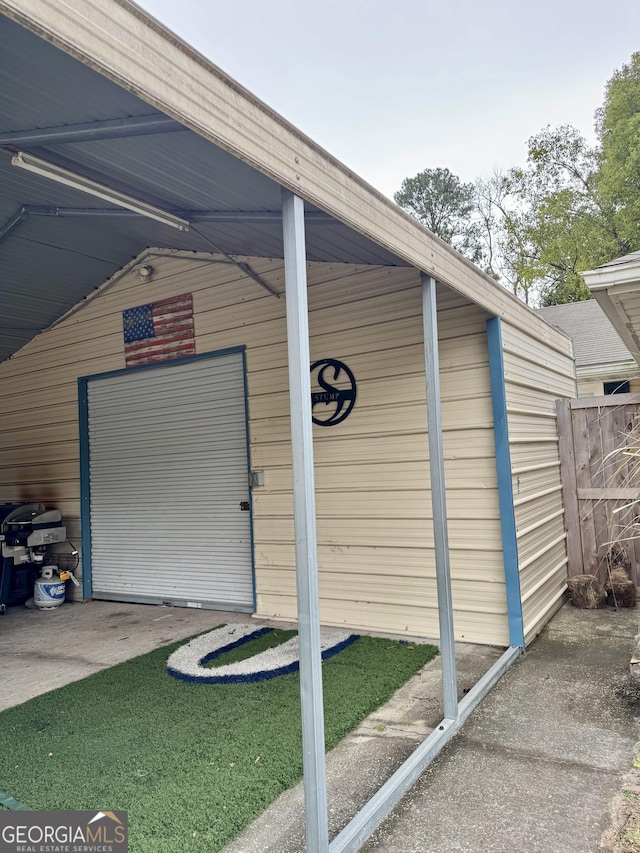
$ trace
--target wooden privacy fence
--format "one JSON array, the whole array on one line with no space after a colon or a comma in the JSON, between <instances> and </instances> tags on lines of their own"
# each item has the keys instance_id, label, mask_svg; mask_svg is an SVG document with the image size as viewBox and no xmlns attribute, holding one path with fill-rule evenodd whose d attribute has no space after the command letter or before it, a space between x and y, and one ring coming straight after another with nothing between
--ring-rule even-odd
<instances>
[{"instance_id":1,"label":"wooden privacy fence","mask_svg":"<svg viewBox=\"0 0 640 853\"><path fill-rule=\"evenodd\" d=\"M620 559L620 547L630 566L632 579L637 584L639 580L640 550L640 503L634 502L640 495L640 393L587 398L562 399L556 402L558 424L562 482L565 507L569 577L584 573L596 574L601 582L606 582L611 558Z\"/></svg>"}]
</instances>

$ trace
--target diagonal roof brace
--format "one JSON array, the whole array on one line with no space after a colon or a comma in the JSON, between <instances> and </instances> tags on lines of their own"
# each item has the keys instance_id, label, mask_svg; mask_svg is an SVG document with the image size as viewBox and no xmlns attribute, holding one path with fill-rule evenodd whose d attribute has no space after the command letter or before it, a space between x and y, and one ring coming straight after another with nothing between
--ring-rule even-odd
<instances>
[{"instance_id":1,"label":"diagonal roof brace","mask_svg":"<svg viewBox=\"0 0 640 853\"><path fill-rule=\"evenodd\" d=\"M112 210L48 207L24 205L0 227L0 245L13 234L18 227L30 216L69 216L73 217L90 216L136 216L140 215L124 209ZM269 293L279 299L281 298L280 294L267 282L259 275L252 270L248 264L240 262L223 250L208 237L197 229L191 229L196 233L218 253L223 255L229 262L251 278L259 285ZM282 212L278 211L278 217L282 219Z\"/></svg>"},{"instance_id":2,"label":"diagonal roof brace","mask_svg":"<svg viewBox=\"0 0 640 853\"><path fill-rule=\"evenodd\" d=\"M22 206L0 227L0 244L6 240L26 219L29 213L28 206Z\"/></svg>"}]
</instances>

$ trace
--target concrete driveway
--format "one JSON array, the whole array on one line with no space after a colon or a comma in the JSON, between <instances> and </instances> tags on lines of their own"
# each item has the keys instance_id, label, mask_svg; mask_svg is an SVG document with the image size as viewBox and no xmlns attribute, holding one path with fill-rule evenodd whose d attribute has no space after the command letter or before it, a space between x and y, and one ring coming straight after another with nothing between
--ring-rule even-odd
<instances>
[{"instance_id":1,"label":"concrete driveway","mask_svg":"<svg viewBox=\"0 0 640 853\"><path fill-rule=\"evenodd\" d=\"M363 850L372 853L596 853L604 832L612 827L611 804L631 767L640 733L640 704L630 705L620 691L626 681L639 618L635 610L580 611L567 604L528 651L501 680L438 759L427 770ZM66 604L54 612L13 608L0 619L0 658L2 662L0 710L114 664L226 622L250 620L245 614L92 601L86 604ZM433 660L398 692L394 698L342 741L328 756L329 812L331 834L336 834L442 718L439 659ZM303 789L300 784L284 794L235 841L224 853L304 853ZM470 688L501 654L501 649L483 646L458 645L459 694Z\"/></svg>"},{"instance_id":2,"label":"concrete driveway","mask_svg":"<svg viewBox=\"0 0 640 853\"><path fill-rule=\"evenodd\" d=\"M0 698L0 710L22 703L33 697L159 647L229 622L250 620L248 615L200 609L191 609L100 601L83 603L67 603L54 610L39 610L13 606L0 619L0 659L2 663Z\"/></svg>"},{"instance_id":3,"label":"concrete driveway","mask_svg":"<svg viewBox=\"0 0 640 853\"><path fill-rule=\"evenodd\" d=\"M637 610L580 610L566 604L524 656L516 662L362 850L371 853L597 853L603 836L620 817L612 817L612 803L622 790L624 776L631 770L640 730L640 702L631 707L620 692L626 682L638 624ZM439 667L437 659L401 689L391 702L344 739L328 756L329 814L331 836L335 835L441 718ZM304 853L302 785L283 793L224 853ZM487 669L497 651L486 647L460 646L457 650L460 692L469 686Z\"/></svg>"}]
</instances>

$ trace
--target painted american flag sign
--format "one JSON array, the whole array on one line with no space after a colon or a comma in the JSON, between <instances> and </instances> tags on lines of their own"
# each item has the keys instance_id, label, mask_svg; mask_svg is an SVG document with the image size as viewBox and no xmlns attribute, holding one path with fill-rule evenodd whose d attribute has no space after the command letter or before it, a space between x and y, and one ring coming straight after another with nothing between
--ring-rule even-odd
<instances>
[{"instance_id":1,"label":"painted american flag sign","mask_svg":"<svg viewBox=\"0 0 640 853\"><path fill-rule=\"evenodd\" d=\"M123 314L124 349L126 367L133 367L191 355L195 355L195 347L192 294L188 293L125 310Z\"/></svg>"}]
</instances>

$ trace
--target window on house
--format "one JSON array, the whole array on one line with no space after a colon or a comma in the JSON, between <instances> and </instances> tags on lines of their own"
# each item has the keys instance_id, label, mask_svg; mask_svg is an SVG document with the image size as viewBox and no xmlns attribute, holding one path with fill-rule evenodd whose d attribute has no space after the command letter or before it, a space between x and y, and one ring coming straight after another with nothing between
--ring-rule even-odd
<instances>
[{"instance_id":1,"label":"window on house","mask_svg":"<svg viewBox=\"0 0 640 853\"><path fill-rule=\"evenodd\" d=\"M617 382L604 382L604 394L606 395L622 393L630 393L630 385L629 381L619 381Z\"/></svg>"}]
</instances>

